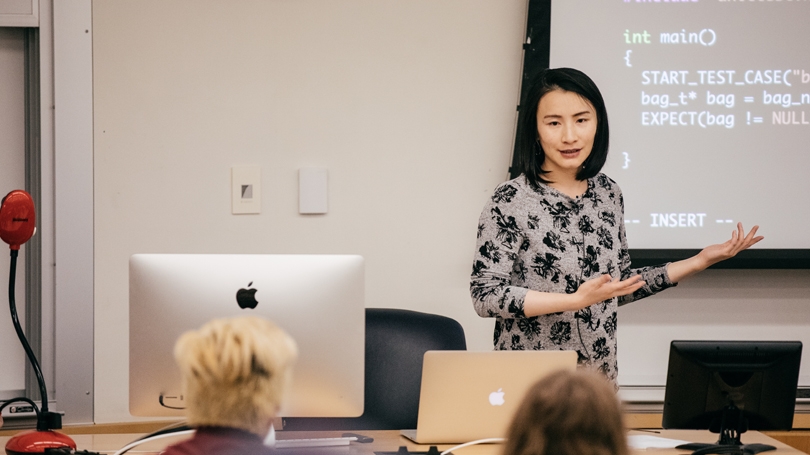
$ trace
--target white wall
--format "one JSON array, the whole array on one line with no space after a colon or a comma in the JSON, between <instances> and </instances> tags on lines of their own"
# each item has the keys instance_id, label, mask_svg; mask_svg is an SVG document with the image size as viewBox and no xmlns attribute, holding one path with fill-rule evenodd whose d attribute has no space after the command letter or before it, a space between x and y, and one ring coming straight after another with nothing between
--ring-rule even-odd
<instances>
[{"instance_id":1,"label":"white wall","mask_svg":"<svg viewBox=\"0 0 810 455\"><path fill-rule=\"evenodd\" d=\"M128 421L128 256L142 252L318 253L358 253L366 257L366 306L406 308L448 315L464 323L471 349L490 349L492 321L480 319L473 313L467 290L478 215L493 187L505 178L511 154L526 8L526 0L412 0L407 2L374 0L220 1L93 2L95 154L95 416L96 422ZM234 216L230 214L230 166L251 163L262 167L262 214ZM329 168L329 213L323 217L297 214L297 170L308 165Z\"/></svg>"}]
</instances>

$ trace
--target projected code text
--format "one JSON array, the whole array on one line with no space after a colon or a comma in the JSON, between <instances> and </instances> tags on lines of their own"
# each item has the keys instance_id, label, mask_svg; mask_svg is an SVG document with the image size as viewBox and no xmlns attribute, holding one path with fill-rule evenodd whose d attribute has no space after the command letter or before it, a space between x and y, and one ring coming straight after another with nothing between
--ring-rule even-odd
<instances>
[{"instance_id":1,"label":"projected code text","mask_svg":"<svg viewBox=\"0 0 810 455\"><path fill-rule=\"evenodd\" d=\"M810 70L790 65L784 67L733 69L713 68L697 69L639 69L634 71L641 89L639 98L641 109L639 121L643 127L679 127L722 128L731 129L741 125L754 127L761 124L793 126L810 125L810 111L803 108L810 105ZM659 45L664 49L673 49L672 45L696 45L704 47L713 47L722 40L714 29L689 30L685 29L652 33L647 30L635 30L625 29L622 34L623 43L632 47L638 46ZM633 55L633 49L627 49L623 59L626 67L632 68L639 63Z\"/></svg>"}]
</instances>

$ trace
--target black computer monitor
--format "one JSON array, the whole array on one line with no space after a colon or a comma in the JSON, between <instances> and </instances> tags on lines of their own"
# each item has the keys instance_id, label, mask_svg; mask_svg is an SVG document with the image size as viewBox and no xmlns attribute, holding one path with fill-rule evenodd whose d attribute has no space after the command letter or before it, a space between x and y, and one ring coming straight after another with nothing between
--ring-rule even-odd
<instances>
[{"instance_id":1,"label":"black computer monitor","mask_svg":"<svg viewBox=\"0 0 810 455\"><path fill-rule=\"evenodd\" d=\"M691 445L682 448L695 450L698 454L715 453L733 453L735 445L743 453L754 453L774 448L760 444L741 445L740 434L748 430L787 430L792 429L801 357L802 343L797 341L671 341L662 426L667 429L707 429L721 435L717 444L726 448Z\"/></svg>"}]
</instances>

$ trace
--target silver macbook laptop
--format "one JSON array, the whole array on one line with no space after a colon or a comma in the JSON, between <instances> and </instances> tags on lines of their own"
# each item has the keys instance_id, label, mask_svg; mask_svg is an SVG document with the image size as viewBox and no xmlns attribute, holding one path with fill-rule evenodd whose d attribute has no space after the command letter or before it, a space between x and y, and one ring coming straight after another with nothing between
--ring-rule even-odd
<instances>
[{"instance_id":1,"label":"silver macbook laptop","mask_svg":"<svg viewBox=\"0 0 810 455\"><path fill-rule=\"evenodd\" d=\"M417 426L417 430L403 430L402 435L420 444L462 443L480 439L505 437L508 424L530 386L550 372L562 369L575 370L577 363L577 354L573 351L502 351L480 352L458 351L427 351L424 358Z\"/></svg>"}]
</instances>

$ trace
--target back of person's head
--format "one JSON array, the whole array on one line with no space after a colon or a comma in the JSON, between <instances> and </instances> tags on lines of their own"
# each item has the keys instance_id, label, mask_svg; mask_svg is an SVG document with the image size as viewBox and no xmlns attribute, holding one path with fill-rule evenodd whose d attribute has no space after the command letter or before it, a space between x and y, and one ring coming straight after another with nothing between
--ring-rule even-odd
<instances>
[{"instance_id":1,"label":"back of person's head","mask_svg":"<svg viewBox=\"0 0 810 455\"><path fill-rule=\"evenodd\" d=\"M297 348L294 341L282 330L269 321L256 317L250 316L213 320L197 330L184 333L175 344L175 358L181 370L188 423L193 426L222 426L241 429L264 436L277 413L297 355Z\"/></svg>"},{"instance_id":2,"label":"back of person's head","mask_svg":"<svg viewBox=\"0 0 810 455\"><path fill-rule=\"evenodd\" d=\"M612 385L602 376L597 373L585 370L555 372L537 382L530 390L513 418L504 448L504 455L628 455L628 450L620 405Z\"/></svg>"}]
</instances>

